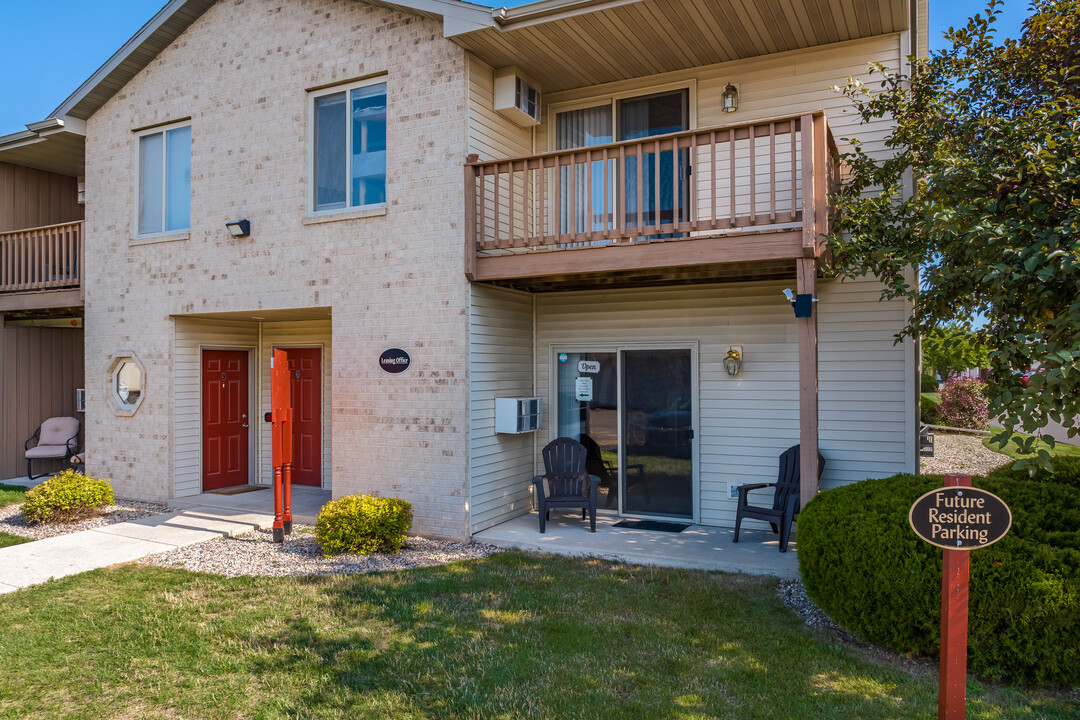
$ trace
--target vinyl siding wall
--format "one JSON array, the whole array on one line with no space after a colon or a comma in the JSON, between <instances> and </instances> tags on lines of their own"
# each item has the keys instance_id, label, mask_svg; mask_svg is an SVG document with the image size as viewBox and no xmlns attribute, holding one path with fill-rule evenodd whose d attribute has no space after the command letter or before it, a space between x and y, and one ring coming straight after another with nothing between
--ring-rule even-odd
<instances>
[{"instance_id":1,"label":"vinyl siding wall","mask_svg":"<svg viewBox=\"0 0 1080 720\"><path fill-rule=\"evenodd\" d=\"M256 407L257 372L254 357L258 344L258 326L254 323L231 321L214 321L176 318L175 323L174 347L173 454L173 487L164 497L184 497L202 493L202 396L201 382L202 348L249 350L249 398L252 408ZM249 462L250 478L255 479L256 433L252 427L249 446L250 454ZM145 402L152 400L152 378L148 376Z\"/></svg>"},{"instance_id":2,"label":"vinyl siding wall","mask_svg":"<svg viewBox=\"0 0 1080 720\"><path fill-rule=\"evenodd\" d=\"M849 76L869 80L868 63L880 63L891 69L900 68L903 33L876 37L749 59L544 95L544 122L536 128L536 153L554 149L554 119L560 105L581 107L593 100L649 94L661 86L680 85L691 88L690 125L701 128L729 124L741 124L761 119L825 110L835 139L857 136L870 151L885 151L882 141L890 126L885 120L862 128L848 100L830 88L835 85L843 86ZM739 109L734 113L724 113L720 108L722 94L729 81L739 88Z\"/></svg>"},{"instance_id":3,"label":"vinyl siding wall","mask_svg":"<svg viewBox=\"0 0 1080 720\"><path fill-rule=\"evenodd\" d=\"M733 525L736 502L728 497L728 485L775 481L779 453L799 441L798 363L797 330L794 314L780 293L790 282L754 282L699 287L546 294L537 299L537 392L549 404L539 442L554 439L554 390L551 386L551 357L562 346L576 348L641 343L698 343L699 396L696 400L700 500L699 521L707 525ZM868 478L915 471L912 401L914 356L912 343L892 344L904 312L903 302L877 303L880 287L876 282L821 280L819 286L820 452L828 459L821 485L826 488ZM739 376L728 376L722 362L730 345L742 345L745 363Z\"/></svg>"},{"instance_id":4,"label":"vinyl siding wall","mask_svg":"<svg viewBox=\"0 0 1080 720\"><path fill-rule=\"evenodd\" d=\"M497 434L494 430L494 404L497 397L533 396L533 297L525 293L473 285L470 320L470 532L478 532L531 508L531 478L533 474L534 434Z\"/></svg>"}]
</instances>

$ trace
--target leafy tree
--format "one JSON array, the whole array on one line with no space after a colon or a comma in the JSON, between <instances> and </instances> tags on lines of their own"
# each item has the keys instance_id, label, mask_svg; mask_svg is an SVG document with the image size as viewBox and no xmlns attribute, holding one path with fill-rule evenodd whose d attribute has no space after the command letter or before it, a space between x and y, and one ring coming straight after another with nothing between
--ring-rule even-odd
<instances>
[{"instance_id":1,"label":"leafy tree","mask_svg":"<svg viewBox=\"0 0 1080 720\"><path fill-rule=\"evenodd\" d=\"M995 43L995 24L1002 2L991 0L986 11L944 35L952 46L925 59L910 58L910 74L876 65L880 88L852 80L842 91L851 99L864 122L890 117L896 122L887 142L889 156L874 156L856 141L843 158L851 174L832 199L841 214L838 230L831 238L839 271L848 274L875 273L885 284L884 298L906 297L913 301L913 311L899 337L926 335L952 321L967 325L980 312L989 320L979 333L989 352L991 416L1000 416L1008 431L999 436L1003 447L1015 428L1033 432L1052 419L1065 425L1071 438L1080 432L1073 424L1080 410L1080 20L1080 0L1035 0L1020 39ZM1017 375L1037 365L1042 369L1026 386ZM1012 437L1020 452L1030 452L1033 441ZM1041 450L1039 464L1049 465L1049 455Z\"/></svg>"},{"instance_id":2,"label":"leafy tree","mask_svg":"<svg viewBox=\"0 0 1080 720\"><path fill-rule=\"evenodd\" d=\"M943 325L928 332L922 339L923 366L933 368L944 380L969 368L984 368L988 366L989 360L987 349L975 332L966 329L958 323L952 322Z\"/></svg>"}]
</instances>

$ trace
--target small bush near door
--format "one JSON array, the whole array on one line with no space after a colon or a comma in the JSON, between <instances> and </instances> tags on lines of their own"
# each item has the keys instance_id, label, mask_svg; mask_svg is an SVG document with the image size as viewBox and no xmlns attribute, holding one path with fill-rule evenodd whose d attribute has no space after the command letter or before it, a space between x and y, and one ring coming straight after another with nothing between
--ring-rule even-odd
<instances>
[{"instance_id":1,"label":"small bush near door","mask_svg":"<svg viewBox=\"0 0 1080 720\"><path fill-rule=\"evenodd\" d=\"M314 531L326 556L349 552L368 554L381 551L396 552L404 546L407 531L411 528L412 520L411 503L395 498L376 497L368 495L350 495L331 501L324 506L318 516Z\"/></svg>"},{"instance_id":2,"label":"small bush near door","mask_svg":"<svg viewBox=\"0 0 1080 720\"><path fill-rule=\"evenodd\" d=\"M1025 470L996 472L987 478L973 477L973 485L997 494L1011 509L1014 523L1008 535L992 546L971 551L969 598L969 667L975 673L997 679L1076 687L1080 684L1080 482L1075 478L1080 467L1067 459L1044 477L1031 478ZM890 478L869 480L819 493L803 510L798 523L798 555L800 571L808 595L843 628L868 641L902 652L933 656L939 652L942 551L918 538L908 525L908 510L917 497L944 484L941 475L898 475Z\"/></svg>"},{"instance_id":3,"label":"small bush near door","mask_svg":"<svg viewBox=\"0 0 1080 720\"><path fill-rule=\"evenodd\" d=\"M104 508L114 504L113 490L107 480L95 479L69 468L58 475L27 491L21 511L30 523L62 523L71 522L97 514Z\"/></svg>"}]
</instances>

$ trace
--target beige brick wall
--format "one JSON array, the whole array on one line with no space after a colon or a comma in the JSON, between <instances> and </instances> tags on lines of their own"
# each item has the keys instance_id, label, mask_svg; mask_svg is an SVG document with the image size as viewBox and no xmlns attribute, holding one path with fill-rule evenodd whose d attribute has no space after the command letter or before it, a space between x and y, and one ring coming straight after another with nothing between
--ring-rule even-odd
<instances>
[{"instance_id":1,"label":"beige brick wall","mask_svg":"<svg viewBox=\"0 0 1080 720\"><path fill-rule=\"evenodd\" d=\"M86 372L88 396L86 431L90 472L113 478L119 496L162 499L172 496L173 315L330 306L333 313L333 494L373 491L413 501L417 532L459 538L467 535L468 292L461 261L462 166L466 153L465 60L463 51L444 39L438 22L347 0L218 2L88 121L87 140ZM388 211L382 216L305 225L308 184L308 89L385 72L388 86ZM191 117L192 161L191 232L185 240L133 245L136 129ZM116 356L135 352L147 370L145 399L135 416L118 416L108 403L108 371ZM379 352L395 345L410 351L414 366L401 376L390 376L376 367ZM252 219L251 238L231 239L223 223L243 216Z\"/></svg>"}]
</instances>

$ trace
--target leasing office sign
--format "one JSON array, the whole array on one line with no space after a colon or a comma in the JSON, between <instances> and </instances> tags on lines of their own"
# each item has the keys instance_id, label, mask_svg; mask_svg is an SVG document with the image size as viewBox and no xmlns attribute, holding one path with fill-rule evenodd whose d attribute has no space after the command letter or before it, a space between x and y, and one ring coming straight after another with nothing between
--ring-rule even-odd
<instances>
[{"instance_id":1,"label":"leasing office sign","mask_svg":"<svg viewBox=\"0 0 1080 720\"><path fill-rule=\"evenodd\" d=\"M927 493L916 500L909 510L909 523L917 535L928 543L948 550L967 550L985 547L1001 539L1010 529L1012 521L1011 511L1005 503L994 494L978 488L959 486L938 488Z\"/></svg>"}]
</instances>

